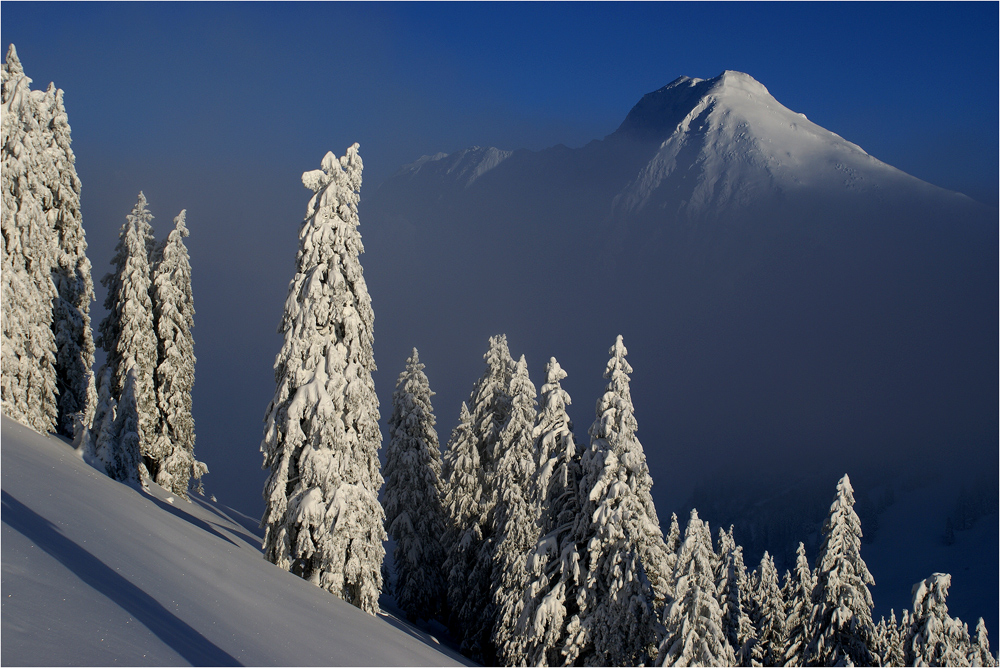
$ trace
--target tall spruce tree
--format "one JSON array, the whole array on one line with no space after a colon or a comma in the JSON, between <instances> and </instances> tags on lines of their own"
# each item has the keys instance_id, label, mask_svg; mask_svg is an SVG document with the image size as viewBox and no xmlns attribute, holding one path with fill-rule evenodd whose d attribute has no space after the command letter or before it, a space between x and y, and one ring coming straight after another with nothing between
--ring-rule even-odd
<instances>
[{"instance_id":1,"label":"tall spruce tree","mask_svg":"<svg viewBox=\"0 0 1000 668\"><path fill-rule=\"evenodd\" d=\"M604 376L608 381L604 394L598 401L596 411L597 417L590 430L591 440L604 439L615 454L622 470L619 477L631 488L629 497L636 505L622 516L629 524L629 531L638 548L639 556L652 588L655 606L659 609L665 604L671 575L667 570L670 559L651 494L652 481L641 443L636 436L638 428L630 393L630 374L634 371L626 360L627 351L620 334L609 351L610 357Z\"/></svg>"},{"instance_id":2,"label":"tall spruce tree","mask_svg":"<svg viewBox=\"0 0 1000 668\"><path fill-rule=\"evenodd\" d=\"M568 625L567 659L615 665L633 664L650 660L656 653L661 631L657 618L666 596L668 576L665 572L667 553L650 495L652 483L641 445L635 437L636 425L629 387L629 373L633 372L625 359L627 352L619 335L609 352L611 356L605 374L608 384L596 407L596 419L590 429L591 445L582 455L583 474L580 491L582 509L578 543L586 548L581 556L587 569L585 590L580 597L580 612Z\"/></svg>"},{"instance_id":3,"label":"tall spruce tree","mask_svg":"<svg viewBox=\"0 0 1000 668\"><path fill-rule=\"evenodd\" d=\"M797 549L795 572L788 574L790 578L786 577L785 590L786 628L787 638L784 653L784 666L804 666L806 648L811 638L812 594L815 584L815 576L807 560L804 543L800 542Z\"/></svg>"},{"instance_id":4,"label":"tall spruce tree","mask_svg":"<svg viewBox=\"0 0 1000 668\"><path fill-rule=\"evenodd\" d=\"M449 614L447 621L457 639L463 640L465 624L475 613L473 609L479 602L468 599L468 574L472 571L483 535L482 525L483 521L480 504L483 493L483 475L471 415L463 401L460 411L459 423L452 432L443 457L443 476L445 483L444 508L447 519L447 526L444 534L445 560L443 571L446 582Z\"/></svg>"},{"instance_id":5,"label":"tall spruce tree","mask_svg":"<svg viewBox=\"0 0 1000 668\"><path fill-rule=\"evenodd\" d=\"M528 583L524 591L524 603L517 630L526 638L526 661L528 665L562 665L565 659L563 651L567 640L566 624L571 618L579 613L578 598L584 581L576 530L580 514L579 481L581 475L579 454L566 408L572 401L560 383L567 375L554 357L546 366L546 382L541 389L541 405L534 431L535 445L540 460L535 485L541 497L540 538L527 559Z\"/></svg>"},{"instance_id":6,"label":"tall spruce tree","mask_svg":"<svg viewBox=\"0 0 1000 668\"><path fill-rule=\"evenodd\" d=\"M445 557L441 542L445 531L445 522L441 494L441 457L431 399L434 394L431 390L415 347L396 383L392 399L392 412L389 422L389 440L385 469L384 505L389 536L396 542L393 556L395 567L394 595L396 602L411 620L436 618L444 611L446 590L443 568Z\"/></svg>"},{"instance_id":7,"label":"tall spruce tree","mask_svg":"<svg viewBox=\"0 0 1000 668\"><path fill-rule=\"evenodd\" d=\"M986 627L984 619L980 617L976 626L975 637L972 646L972 650L969 657L969 664L975 666L983 666L989 668L995 667L997 663L996 657L992 653L990 646Z\"/></svg>"},{"instance_id":8,"label":"tall spruce tree","mask_svg":"<svg viewBox=\"0 0 1000 668\"><path fill-rule=\"evenodd\" d=\"M265 467L270 471L264 490L266 509L261 523L265 530L264 549L267 560L314 583L367 612L376 614L382 582L384 514L376 496L383 480L379 470L378 452L380 443L378 402L372 378L374 317L359 257L364 249L357 229L362 163L356 143L339 159L327 152L320 170L303 173L303 183L314 192L299 234L300 245L280 327L285 341L275 361L276 392L266 411L264 436L261 446Z\"/></svg>"},{"instance_id":9,"label":"tall spruce tree","mask_svg":"<svg viewBox=\"0 0 1000 668\"><path fill-rule=\"evenodd\" d=\"M105 365L98 380L97 387L98 400L93 418L93 424L88 436L82 439L81 448L81 453L85 461L107 474L111 463L116 458L114 425L117 415L117 400L111 393L111 380L112 372L111 368Z\"/></svg>"},{"instance_id":10,"label":"tall spruce tree","mask_svg":"<svg viewBox=\"0 0 1000 668\"><path fill-rule=\"evenodd\" d=\"M156 475L164 456L154 440L159 418L154 381L157 358L157 340L153 324L152 302L149 295L151 278L146 241L151 235L150 221L152 217L147 208L145 196L140 192L137 202L121 229L115 255L111 262L115 270L102 277L102 283L108 290L105 305L107 314L100 324L98 343L107 353L106 365L111 371L109 392L111 396L123 397L126 376L132 370L136 377L134 390L138 420L137 435L142 461L140 470L152 477ZM124 399L119 399L119 413Z\"/></svg>"},{"instance_id":11,"label":"tall spruce tree","mask_svg":"<svg viewBox=\"0 0 1000 668\"><path fill-rule=\"evenodd\" d=\"M182 210L174 220L175 226L156 253L160 259L154 269L151 289L154 319L158 343L158 363L155 373L159 420L154 435L153 452L166 453L158 468L155 482L186 499L191 477L200 482L208 467L194 457L195 435L191 393L195 379L194 341L191 331L194 325L194 314L190 259L184 240L189 234L186 224L186 211Z\"/></svg>"},{"instance_id":12,"label":"tall spruce tree","mask_svg":"<svg viewBox=\"0 0 1000 668\"><path fill-rule=\"evenodd\" d=\"M837 493L823 528L824 539L816 565L816 582L812 598L813 609L810 624L811 639L805 654L807 665L830 666L850 661L855 665L872 665L877 658L874 654L874 624L871 614L873 604L868 585L874 585L874 580L860 554L862 532L859 518L853 509L854 497L849 477L845 474L837 486Z\"/></svg>"},{"instance_id":13,"label":"tall spruce tree","mask_svg":"<svg viewBox=\"0 0 1000 668\"><path fill-rule=\"evenodd\" d=\"M487 368L475 385L469 400L470 436L477 450L480 472L476 479L479 488L472 493L478 500L477 514L461 529L462 535L455 543L462 546L465 570L456 575L465 582L450 579L449 587L457 590L448 593L453 606L453 627L462 639L462 648L468 655L488 663L493 660L492 634L496 616L492 593L494 554L496 546L496 516L494 510L498 499L497 476L498 447L501 432L509 417L511 409L510 385L515 365L510 355L505 335L490 337L488 350L484 357ZM457 563L448 564L454 575Z\"/></svg>"},{"instance_id":14,"label":"tall spruce tree","mask_svg":"<svg viewBox=\"0 0 1000 668\"><path fill-rule=\"evenodd\" d=\"M716 585L722 617L722 630L736 657L737 665L743 666L750 665L752 649L756 641L755 630L749 615L749 581L742 555L743 547L736 544L733 533L733 526L727 531L719 529L716 571Z\"/></svg>"},{"instance_id":15,"label":"tall spruce tree","mask_svg":"<svg viewBox=\"0 0 1000 668\"><path fill-rule=\"evenodd\" d=\"M881 636L878 649L880 666L904 667L903 636L902 630L896 618L894 610L890 610L890 620L882 618L877 628L877 635Z\"/></svg>"},{"instance_id":16,"label":"tall spruce tree","mask_svg":"<svg viewBox=\"0 0 1000 668\"><path fill-rule=\"evenodd\" d=\"M496 615L492 637L498 661L505 665L522 665L526 662L527 646L526 638L517 632L517 624L524 607L523 594L528 584L527 558L539 538L539 496L533 484L539 456L535 447L534 429L536 420L536 390L530 379L523 354L516 365L508 390L511 401L510 415L500 434L496 475L495 535L497 544L493 554L491 594Z\"/></svg>"},{"instance_id":17,"label":"tall spruce tree","mask_svg":"<svg viewBox=\"0 0 1000 668\"><path fill-rule=\"evenodd\" d=\"M92 372L95 348L91 326L90 307L95 295L90 262L86 255L87 245L80 207L81 184L75 169L75 156L71 146L71 132L65 107L63 91L50 85L46 133L56 181L49 185L51 199L47 213L53 228L55 248L52 278L59 296L53 304L53 330L56 346L56 367L58 394L58 431L65 435L73 435L75 420L90 425L95 407L96 394Z\"/></svg>"},{"instance_id":18,"label":"tall spruce tree","mask_svg":"<svg viewBox=\"0 0 1000 668\"><path fill-rule=\"evenodd\" d=\"M903 644L905 665L920 666L968 666L971 644L966 627L960 620L949 615L946 600L951 581L950 574L935 573L928 578L914 585L912 592L913 610L910 616L906 636Z\"/></svg>"},{"instance_id":19,"label":"tall spruce tree","mask_svg":"<svg viewBox=\"0 0 1000 668\"><path fill-rule=\"evenodd\" d=\"M110 446L105 450L107 463L106 467L107 475L113 479L134 486L145 485L146 479L140 473L141 462L140 447L141 437L139 404L136 390L138 383L135 369L129 369L126 374L125 382L120 401L117 406L111 434L109 438Z\"/></svg>"},{"instance_id":20,"label":"tall spruce tree","mask_svg":"<svg viewBox=\"0 0 1000 668\"><path fill-rule=\"evenodd\" d=\"M12 44L2 67L2 116L0 122L2 209L0 244L3 307L0 380L0 401L6 414L40 432L54 431L58 425L56 340L53 331L53 302L60 296L53 280L56 250L48 214L53 199L51 189L58 181L46 135L47 114L50 106L43 91L30 91L31 79L26 76Z\"/></svg>"},{"instance_id":21,"label":"tall spruce tree","mask_svg":"<svg viewBox=\"0 0 1000 668\"><path fill-rule=\"evenodd\" d=\"M756 640L752 652L752 661L761 666L783 666L783 652L785 644L785 610L778 582L778 574L772 557L765 551L753 582L751 617L755 627Z\"/></svg>"},{"instance_id":22,"label":"tall spruce tree","mask_svg":"<svg viewBox=\"0 0 1000 668\"><path fill-rule=\"evenodd\" d=\"M719 604L714 571L715 559L708 527L698 516L696 510L692 510L677 560L674 576L676 594L665 615L666 634L659 648L657 664L665 666L729 666L736 665L736 657L722 630L722 610Z\"/></svg>"}]
</instances>

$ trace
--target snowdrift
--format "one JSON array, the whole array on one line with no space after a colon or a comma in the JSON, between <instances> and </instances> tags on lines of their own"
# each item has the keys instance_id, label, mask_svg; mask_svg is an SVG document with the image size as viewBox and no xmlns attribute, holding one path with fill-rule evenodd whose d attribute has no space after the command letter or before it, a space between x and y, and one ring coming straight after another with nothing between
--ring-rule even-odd
<instances>
[{"instance_id":1,"label":"snowdrift","mask_svg":"<svg viewBox=\"0 0 1000 668\"><path fill-rule=\"evenodd\" d=\"M2 420L2 661L3 665L454 665L465 660L429 636L384 612L373 618L302 579L273 566L262 558L256 520L193 496L189 503L153 485L147 494L115 482L86 465L63 439L36 433L4 416Z\"/></svg>"}]
</instances>

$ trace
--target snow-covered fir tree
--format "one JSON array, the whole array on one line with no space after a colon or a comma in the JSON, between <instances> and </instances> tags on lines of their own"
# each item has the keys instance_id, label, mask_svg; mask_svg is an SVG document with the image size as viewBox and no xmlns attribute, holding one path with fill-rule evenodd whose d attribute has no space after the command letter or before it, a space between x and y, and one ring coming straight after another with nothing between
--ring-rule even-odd
<instances>
[{"instance_id":1,"label":"snow-covered fir tree","mask_svg":"<svg viewBox=\"0 0 1000 668\"><path fill-rule=\"evenodd\" d=\"M111 370L110 395L123 398L126 375L133 370L136 377L134 389L139 422L137 429L142 465L151 477L156 475L166 454L158 449L153 439L159 420L154 380L157 358L157 340L153 323L152 302L149 295L151 278L146 242L151 235L151 215L148 210L145 196L140 192L137 202L121 229L115 255L111 262L115 270L102 277L102 283L108 291L104 306L108 313L99 326L98 344L107 352L106 366Z\"/></svg>"},{"instance_id":2,"label":"snow-covered fir tree","mask_svg":"<svg viewBox=\"0 0 1000 668\"><path fill-rule=\"evenodd\" d=\"M275 362L276 392L266 411L262 450L265 468L270 470L264 489L266 508L261 524L265 529L264 549L267 560L314 583L367 612L375 615L382 584L381 565L384 555L384 512L376 496L383 480L379 470L378 452L380 445L378 402L372 377L374 316L359 258L364 249L357 229L362 163L356 143L339 159L327 152L321 169L303 173L303 183L314 192L299 234L296 273L291 282L279 331L285 340Z\"/></svg>"},{"instance_id":3,"label":"snow-covered fir tree","mask_svg":"<svg viewBox=\"0 0 1000 668\"><path fill-rule=\"evenodd\" d=\"M777 571L772 557L765 551L752 583L753 589L751 615L755 628L756 641L752 651L752 660L756 665L767 666L779 666L784 664L783 652L785 645L785 610L779 585Z\"/></svg>"},{"instance_id":4,"label":"snow-covered fir tree","mask_svg":"<svg viewBox=\"0 0 1000 668\"><path fill-rule=\"evenodd\" d=\"M459 423L452 432L446 449L443 455L444 507L447 523L443 541L445 552L444 575L446 582L449 617L448 622L457 638L461 639L465 622L475 613L471 609L479 603L468 599L468 574L472 571L483 535L482 524L484 520L480 504L483 493L483 475L471 414L463 401L460 411Z\"/></svg>"},{"instance_id":5,"label":"snow-covered fir tree","mask_svg":"<svg viewBox=\"0 0 1000 668\"><path fill-rule=\"evenodd\" d=\"M666 570L670 561L651 494L652 481L641 444L636 436L638 428L630 393L630 375L634 371L626 360L627 351L620 334L609 351L610 357L604 376L608 381L604 394L598 401L596 411L597 417L590 430L591 439L605 439L617 457L624 474L623 480L629 487L637 506L623 517L630 525L629 530L637 544L641 561L652 588L656 607L664 606L669 586L670 573Z\"/></svg>"},{"instance_id":6,"label":"snow-covered fir tree","mask_svg":"<svg viewBox=\"0 0 1000 668\"><path fill-rule=\"evenodd\" d=\"M117 401L111 393L111 382L112 370L106 364L102 369L97 385L98 398L93 419L93 426L88 437L83 440L81 453L85 461L106 474L109 466L116 455L114 426L117 415Z\"/></svg>"},{"instance_id":7,"label":"snow-covered fir tree","mask_svg":"<svg viewBox=\"0 0 1000 668\"><path fill-rule=\"evenodd\" d=\"M194 314L190 259L184 240L189 234L186 224L186 211L182 210L174 220L174 227L156 253L160 259L153 271L151 290L154 320L158 343L158 363L155 373L159 420L154 434L152 452L166 453L160 463L155 479L158 484L186 499L191 477L198 481L207 471L207 466L194 457L195 435L191 393L195 379L194 341L191 330L194 325Z\"/></svg>"},{"instance_id":8,"label":"snow-covered fir tree","mask_svg":"<svg viewBox=\"0 0 1000 668\"><path fill-rule=\"evenodd\" d=\"M591 446L582 453L580 495L582 510L577 542L584 549L580 557L586 569L585 586L579 597L579 613L568 622L567 660L622 665L648 661L655 657L662 631L658 618L668 590L667 553L650 493L652 482L641 445L635 435L636 423L629 386L629 374L633 371L625 359L627 352L620 335L609 351L610 357L604 376L609 381L604 394L597 402L596 418L590 429Z\"/></svg>"},{"instance_id":9,"label":"snow-covered fir tree","mask_svg":"<svg viewBox=\"0 0 1000 668\"><path fill-rule=\"evenodd\" d=\"M977 624L975 633L969 658L969 664L973 666L996 667L997 661L991 650L984 618L980 617Z\"/></svg>"},{"instance_id":10,"label":"snow-covered fir tree","mask_svg":"<svg viewBox=\"0 0 1000 668\"><path fill-rule=\"evenodd\" d=\"M722 630L727 641L733 649L738 666L750 665L752 649L756 641L754 626L749 615L750 592L749 581L742 555L743 547L736 544L733 533L734 529L731 525L729 531L719 529L716 571L716 585L722 617Z\"/></svg>"},{"instance_id":11,"label":"snow-covered fir tree","mask_svg":"<svg viewBox=\"0 0 1000 668\"><path fill-rule=\"evenodd\" d=\"M388 425L389 439L385 469L385 488L383 502L389 536L396 542L393 556L395 567L394 595L397 604L411 620L436 618L443 612L445 599L444 554L441 542L445 529L441 492L441 457L431 399L434 395L415 347L396 383L392 399L392 412Z\"/></svg>"},{"instance_id":12,"label":"snow-covered fir tree","mask_svg":"<svg viewBox=\"0 0 1000 668\"><path fill-rule=\"evenodd\" d=\"M815 577L807 558L804 544L799 542L794 573L790 573L790 579L786 577L785 589L786 631L787 637L784 653L784 666L804 666L805 652L811 639L812 593L815 586Z\"/></svg>"},{"instance_id":13,"label":"snow-covered fir tree","mask_svg":"<svg viewBox=\"0 0 1000 668\"><path fill-rule=\"evenodd\" d=\"M561 665L564 660L563 649L567 641L566 624L579 610L577 600L584 580L576 531L580 516L579 482L580 476L580 459L566 408L572 401L560 383L567 374L553 357L546 366L546 382L541 389L540 409L534 431L535 447L540 460L535 485L541 497L540 538L527 560L528 583L524 591L524 604L517 631L526 638L526 664L531 665Z\"/></svg>"},{"instance_id":14,"label":"snow-covered fir tree","mask_svg":"<svg viewBox=\"0 0 1000 668\"><path fill-rule=\"evenodd\" d=\"M508 390L511 401L509 417L500 434L495 480L496 497L495 514L495 546L491 590L496 617L492 638L498 662L504 665L524 665L527 659L527 639L517 632L517 624L524 607L523 594L528 584L526 562L539 537L539 495L534 484L539 454L535 447L534 431L536 420L536 390L529 377L526 361L522 354L516 365Z\"/></svg>"},{"instance_id":15,"label":"snow-covered fir tree","mask_svg":"<svg viewBox=\"0 0 1000 668\"><path fill-rule=\"evenodd\" d=\"M65 107L63 92L51 84L47 93L48 109L46 135L57 181L49 186L51 197L47 214L53 227L55 248L52 278L59 296L53 304L53 330L57 349L56 364L58 394L58 430L65 435L72 435L77 414L82 414L79 419L89 425L95 408L96 396L92 372L95 348L91 325L90 306L95 297L90 262L86 255L87 245L80 207L81 184L75 169L75 156L71 146L71 132Z\"/></svg>"},{"instance_id":16,"label":"snow-covered fir tree","mask_svg":"<svg viewBox=\"0 0 1000 668\"><path fill-rule=\"evenodd\" d=\"M913 609L909 616L907 632L903 644L905 665L916 666L968 666L971 644L966 626L960 620L949 615L946 600L952 577L948 574L936 573L914 585L912 593Z\"/></svg>"},{"instance_id":17,"label":"snow-covered fir tree","mask_svg":"<svg viewBox=\"0 0 1000 668\"><path fill-rule=\"evenodd\" d=\"M666 610L665 619L666 634L659 648L657 664L667 666L736 666L736 657L722 630L722 611L719 604L714 571L715 560L708 526L698 516L696 510L692 510L678 557L674 576L676 591L675 598Z\"/></svg>"},{"instance_id":18,"label":"snow-covered fir tree","mask_svg":"<svg viewBox=\"0 0 1000 668\"><path fill-rule=\"evenodd\" d=\"M905 658L903 651L903 636L902 629L897 620L894 610L890 610L890 619L881 618L879 623L876 627L876 647L880 666L903 666Z\"/></svg>"},{"instance_id":19,"label":"snow-covered fir tree","mask_svg":"<svg viewBox=\"0 0 1000 668\"><path fill-rule=\"evenodd\" d=\"M582 455L582 477L580 495L582 510L577 542L585 548L581 558L586 569L585 587L579 598L579 612L568 624L567 660L612 665L629 665L648 661L655 655L662 629L656 621L667 591L666 550L650 494L652 484L641 445L635 437L636 425L629 389L629 373L633 372L625 359L626 351L620 335L608 353L612 356L604 373L609 382L596 407L596 419L590 429L591 445Z\"/></svg>"},{"instance_id":20,"label":"snow-covered fir tree","mask_svg":"<svg viewBox=\"0 0 1000 668\"><path fill-rule=\"evenodd\" d=\"M134 486L146 484L146 478L143 474L141 466L140 443L140 409L136 391L138 383L134 369L129 369L126 374L125 383L120 400L118 404L110 438L110 444L105 451L107 475L113 479Z\"/></svg>"},{"instance_id":21,"label":"snow-covered fir tree","mask_svg":"<svg viewBox=\"0 0 1000 668\"><path fill-rule=\"evenodd\" d=\"M860 554L862 532L859 519L854 510L854 496L849 477L845 474L837 486L837 493L823 528L824 540L817 560L815 585L812 597L812 615L810 621L810 642L806 649L805 658L807 665L828 666L851 662L855 665L873 665L877 657L873 654L874 638L874 624L871 614L873 604L868 585L874 585L874 580Z\"/></svg>"},{"instance_id":22,"label":"snow-covered fir tree","mask_svg":"<svg viewBox=\"0 0 1000 668\"><path fill-rule=\"evenodd\" d=\"M484 357L487 367L483 375L476 383L469 400L470 436L478 452L480 472L476 479L479 486L472 494L478 501L477 516L460 529L463 533L455 542L464 551L465 569L456 573L457 561L449 564L449 600L452 604L453 628L462 640L462 649L470 656L489 663L495 654L492 639L496 613L492 597L494 553L496 546L495 508L498 492L496 477L500 434L509 417L511 408L510 385L515 365L510 355L505 335L490 337L488 350Z\"/></svg>"},{"instance_id":23,"label":"snow-covered fir tree","mask_svg":"<svg viewBox=\"0 0 1000 668\"><path fill-rule=\"evenodd\" d=\"M45 132L47 108L44 91L30 91L31 80L25 74L12 44L2 68L2 115L1 124L2 166L0 177L2 192L2 228L0 276L3 284L2 351L0 355L0 401L6 414L40 432L54 431L58 424L56 343L53 331L53 302L60 296L53 280L56 252L51 224L46 213L52 202L51 189L58 181Z\"/></svg>"}]
</instances>

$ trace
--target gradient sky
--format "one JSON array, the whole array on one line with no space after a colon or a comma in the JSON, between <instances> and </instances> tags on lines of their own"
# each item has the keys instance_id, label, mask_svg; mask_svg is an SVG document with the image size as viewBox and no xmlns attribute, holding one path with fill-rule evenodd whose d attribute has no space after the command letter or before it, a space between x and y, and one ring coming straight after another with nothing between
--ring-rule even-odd
<instances>
[{"instance_id":1,"label":"gradient sky","mask_svg":"<svg viewBox=\"0 0 1000 668\"><path fill-rule=\"evenodd\" d=\"M181 208L187 208L194 277L198 379L194 392L199 455L212 469L205 485L233 506L255 515L262 511L259 445L263 415L274 388L270 369L281 342L275 333L293 265L298 229L309 196L300 183L301 172L317 168L324 153L360 142L366 166L362 202L386 177L421 156L475 145L538 149L562 143L574 148L613 132L640 97L682 75L707 78L731 68L752 74L784 105L861 146L872 155L917 177L995 205L998 199L998 7L996 3L583 3L362 3L28 3L5 1L0 8L3 48L13 42L36 89L52 81L64 91L83 190L83 214L96 281L106 273L120 227L141 189L149 201L158 238ZM380 360L375 332L383 417L388 416L391 384L403 360ZM457 408L444 406L438 429L446 436ZM99 287L93 322L103 317L103 289ZM237 306L248 293L257 297L251 310Z\"/></svg>"}]
</instances>

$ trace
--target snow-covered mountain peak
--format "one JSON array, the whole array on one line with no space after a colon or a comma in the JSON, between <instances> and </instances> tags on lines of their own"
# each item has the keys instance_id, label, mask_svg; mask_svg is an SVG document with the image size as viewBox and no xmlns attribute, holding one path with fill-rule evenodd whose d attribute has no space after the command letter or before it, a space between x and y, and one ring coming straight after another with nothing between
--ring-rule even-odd
<instances>
[{"instance_id":1,"label":"snow-covered mountain peak","mask_svg":"<svg viewBox=\"0 0 1000 668\"><path fill-rule=\"evenodd\" d=\"M733 70L725 70L724 72L713 79L709 82L714 82L712 86L713 92L739 92L746 93L751 95L770 96L770 94L765 86L748 74Z\"/></svg>"},{"instance_id":2,"label":"snow-covered mountain peak","mask_svg":"<svg viewBox=\"0 0 1000 668\"><path fill-rule=\"evenodd\" d=\"M805 188L829 193L851 191L877 192L886 181L911 178L868 155L863 149L812 122L778 102L763 85L745 73L728 70L714 78L705 80L682 77L641 99L614 135L636 141L660 144L655 155L617 200L616 206L629 210L643 209L650 204L676 206L689 213L742 205Z\"/></svg>"},{"instance_id":3,"label":"snow-covered mountain peak","mask_svg":"<svg viewBox=\"0 0 1000 668\"><path fill-rule=\"evenodd\" d=\"M778 105L765 87L748 74L732 70L727 70L714 78L704 79L681 76L665 86L644 96L632 109L614 135L644 141L662 141L671 136L691 113L709 101L739 107L749 104Z\"/></svg>"}]
</instances>

